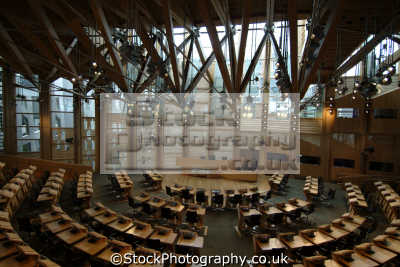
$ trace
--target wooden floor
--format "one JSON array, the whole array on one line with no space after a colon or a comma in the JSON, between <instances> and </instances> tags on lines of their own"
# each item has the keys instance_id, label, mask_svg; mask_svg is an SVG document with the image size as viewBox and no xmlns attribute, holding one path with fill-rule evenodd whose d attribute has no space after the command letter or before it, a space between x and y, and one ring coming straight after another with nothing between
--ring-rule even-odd
<instances>
[{"instance_id":1,"label":"wooden floor","mask_svg":"<svg viewBox=\"0 0 400 267\"><path fill-rule=\"evenodd\" d=\"M177 184L185 186L190 186L194 188L194 189L199 188L205 189L207 191L216 190L220 190L222 193L226 190L232 190L247 189L251 188L256 187L261 191L270 191L270 186L268 180L268 176L262 175L258 175L257 182L248 182L238 181L223 179L207 178L176 174L170 174L164 176L162 184L163 188L167 185L171 186L172 185Z\"/></svg>"}]
</instances>

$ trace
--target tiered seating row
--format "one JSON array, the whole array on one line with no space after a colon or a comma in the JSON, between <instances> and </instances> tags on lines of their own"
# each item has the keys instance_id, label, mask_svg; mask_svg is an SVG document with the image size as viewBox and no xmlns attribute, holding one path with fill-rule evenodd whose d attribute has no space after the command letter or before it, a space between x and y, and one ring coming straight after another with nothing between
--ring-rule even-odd
<instances>
[{"instance_id":1,"label":"tiered seating row","mask_svg":"<svg viewBox=\"0 0 400 267\"><path fill-rule=\"evenodd\" d=\"M288 203L278 203L274 206L270 204L266 203L259 205L255 208L251 208L247 206L241 206L238 210L238 230L242 231L247 230L252 227L254 223L261 225L265 223L269 225L279 225L283 223L287 223L289 218L292 222L298 219L301 215L301 213L305 213L307 215L313 212L313 206L310 202L295 198L291 198L293 199L289 199ZM262 217L258 219L258 222L255 222L255 216Z\"/></svg>"},{"instance_id":2,"label":"tiered seating row","mask_svg":"<svg viewBox=\"0 0 400 267\"><path fill-rule=\"evenodd\" d=\"M47 205L56 204L60 198L64 183L64 179L65 169L60 169L56 172L51 172L50 175L42 189L37 199L37 202L41 204Z\"/></svg>"},{"instance_id":3,"label":"tiered seating row","mask_svg":"<svg viewBox=\"0 0 400 267\"><path fill-rule=\"evenodd\" d=\"M308 201L312 201L314 197L315 197L319 196L320 192L319 191L319 179L315 177L307 176L305 181L304 190L303 188L304 194L305 196Z\"/></svg>"},{"instance_id":4,"label":"tiered seating row","mask_svg":"<svg viewBox=\"0 0 400 267\"><path fill-rule=\"evenodd\" d=\"M184 252L199 254L199 250L204 246L204 237L194 231L184 230L175 231L175 229L157 224L151 224L135 219L133 220L127 217L117 213L105 207L100 203L96 203L96 207L85 210L85 214L92 220L92 223L99 224L101 229L109 230L121 236L128 241L138 241L145 244L153 249L165 248L163 250L175 251L175 247L180 247L180 251L186 250Z\"/></svg>"},{"instance_id":5,"label":"tiered seating row","mask_svg":"<svg viewBox=\"0 0 400 267\"><path fill-rule=\"evenodd\" d=\"M28 168L22 170L1 189L0 201L2 205L0 213L0 266L10 266L55 267L59 266L59 265L40 255L23 241L13 227L10 221L16 211L31 189L34 178L35 166L31 166Z\"/></svg>"},{"instance_id":6,"label":"tiered seating row","mask_svg":"<svg viewBox=\"0 0 400 267\"><path fill-rule=\"evenodd\" d=\"M90 170L85 173L80 175L77 182L76 193L77 191L77 199L81 202L82 206L87 207L87 209L90 205L90 201L92 197L93 193L93 174Z\"/></svg>"},{"instance_id":7,"label":"tiered seating row","mask_svg":"<svg viewBox=\"0 0 400 267\"><path fill-rule=\"evenodd\" d=\"M363 194L361 190L357 185L353 185L352 183L345 183L345 188L347 196L349 208L349 211L358 214L362 215L367 214L367 211L368 205Z\"/></svg>"},{"instance_id":8,"label":"tiered seating row","mask_svg":"<svg viewBox=\"0 0 400 267\"><path fill-rule=\"evenodd\" d=\"M259 234L253 236L253 243L256 254L276 255L277 251L286 251L290 258L294 260L298 260L308 256L312 256L316 252L326 252L335 247L333 244L346 239L354 239L354 236L365 231L366 218L353 214L346 213L342 217L331 222L331 224L322 225L317 228L303 230L298 233L281 233L276 237L272 237L267 234Z\"/></svg>"},{"instance_id":9,"label":"tiered seating row","mask_svg":"<svg viewBox=\"0 0 400 267\"><path fill-rule=\"evenodd\" d=\"M391 186L387 184L383 184L382 182L375 182L374 184L377 188L377 201L386 217L389 221L392 221L396 219L400 219L400 197L398 193L394 191L392 187Z\"/></svg>"}]
</instances>

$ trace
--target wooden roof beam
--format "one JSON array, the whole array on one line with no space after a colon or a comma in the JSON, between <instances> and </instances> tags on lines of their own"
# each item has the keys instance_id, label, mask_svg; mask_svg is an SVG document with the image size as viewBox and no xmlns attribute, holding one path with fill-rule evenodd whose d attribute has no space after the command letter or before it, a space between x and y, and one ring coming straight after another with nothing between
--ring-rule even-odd
<instances>
[{"instance_id":1,"label":"wooden roof beam","mask_svg":"<svg viewBox=\"0 0 400 267\"><path fill-rule=\"evenodd\" d=\"M339 66L333 74L334 77L342 74L349 70L357 64L370 52L383 40L390 34L390 31L393 23L397 21L400 17L400 15L397 15L393 17L392 18L386 26L382 28L378 34L377 34L369 41L356 53L349 58L343 63Z\"/></svg>"},{"instance_id":2,"label":"wooden roof beam","mask_svg":"<svg viewBox=\"0 0 400 267\"><path fill-rule=\"evenodd\" d=\"M141 85L139 85L135 91L136 92L140 93L155 80L160 73L160 70L158 69L148 77L147 78ZM179 49L183 49L191 39L191 36L189 36L176 48ZM168 65L170 62L170 56L169 54L165 60L164 60L162 64L164 65ZM150 57L150 53L146 53L148 54L146 55ZM141 80L137 81L140 82L140 81Z\"/></svg>"},{"instance_id":3,"label":"wooden roof beam","mask_svg":"<svg viewBox=\"0 0 400 267\"><path fill-rule=\"evenodd\" d=\"M27 76L26 78L35 86L38 88L40 88L38 84L37 85L34 78L34 74L32 70L24 56L19 49L17 45L9 34L6 29L0 21L0 38L3 40L3 44L11 50L18 62L23 68Z\"/></svg>"},{"instance_id":4,"label":"wooden roof beam","mask_svg":"<svg viewBox=\"0 0 400 267\"><path fill-rule=\"evenodd\" d=\"M241 37L240 41L238 59L237 66L237 70L235 80L235 92L239 92L242 79L245 54L249 25L250 14L252 5L252 1L244 1L243 4L242 24Z\"/></svg>"},{"instance_id":5,"label":"wooden roof beam","mask_svg":"<svg viewBox=\"0 0 400 267\"><path fill-rule=\"evenodd\" d=\"M234 32L232 29L232 25L229 10L229 4L228 0L224 0L224 9L226 21L225 22L225 29L228 34L229 57L230 61L231 77L233 88L236 81L235 76L236 78L237 65L236 52L234 40Z\"/></svg>"},{"instance_id":6,"label":"wooden roof beam","mask_svg":"<svg viewBox=\"0 0 400 267\"><path fill-rule=\"evenodd\" d=\"M266 43L268 36L268 32L266 31L252 59L244 78L240 86L240 90L239 93L243 93L251 79L251 77L253 73L258 62L260 56Z\"/></svg>"},{"instance_id":7,"label":"wooden roof beam","mask_svg":"<svg viewBox=\"0 0 400 267\"><path fill-rule=\"evenodd\" d=\"M120 89L124 90L125 79L122 73L117 71L116 68L111 65L101 53L104 47L95 47L91 40L84 29L83 25L87 25L86 20L82 21L83 15L76 15L76 11L71 10L71 7L63 0L59 2L51 1L47 1L43 2L47 7L53 11L62 18L69 28L74 34L78 38L79 43L88 54L94 54L94 58L100 67L105 71L104 75L117 84ZM106 46L108 44L103 44ZM57 5L61 4L62 6Z\"/></svg>"},{"instance_id":8,"label":"wooden roof beam","mask_svg":"<svg viewBox=\"0 0 400 267\"><path fill-rule=\"evenodd\" d=\"M181 92L179 73L177 62L176 52L174 43L173 32L173 25L171 13L171 5L170 0L163 0L163 8L162 8L164 19L168 44L170 57L174 79L174 83L177 91Z\"/></svg>"},{"instance_id":9,"label":"wooden roof beam","mask_svg":"<svg viewBox=\"0 0 400 267\"><path fill-rule=\"evenodd\" d=\"M211 17L210 11L211 7L210 8L209 0L197 0L198 7L200 12L203 16L207 29L210 39L217 61L222 77L228 93L232 93L234 92L232 84L226 64L225 58L223 53L214 22Z\"/></svg>"},{"instance_id":10,"label":"wooden roof beam","mask_svg":"<svg viewBox=\"0 0 400 267\"><path fill-rule=\"evenodd\" d=\"M198 39L199 38L195 38L194 41L196 48L197 51L199 55L201 63L204 65L206 62L206 60L203 53L202 48ZM213 78L208 68L207 67L206 73L209 80L210 86L212 86L214 82L213 79Z\"/></svg>"},{"instance_id":11,"label":"wooden roof beam","mask_svg":"<svg viewBox=\"0 0 400 267\"><path fill-rule=\"evenodd\" d=\"M90 4L92 9L92 11L100 28L101 32L102 35L107 45L107 47L115 67L119 73L120 72L123 76L124 70L121 61L119 52L117 50L113 44L112 31L105 16L101 3L95 0L90 0ZM128 84L125 78L123 80L123 86L125 86L121 89L125 89L127 92L128 90Z\"/></svg>"},{"instance_id":12,"label":"wooden roof beam","mask_svg":"<svg viewBox=\"0 0 400 267\"><path fill-rule=\"evenodd\" d=\"M298 74L297 76L298 68L298 39L297 30L298 32L297 23L297 1L288 1L288 15L289 19L290 41L290 47L291 69L291 75L292 85L291 92L293 93L298 92Z\"/></svg>"},{"instance_id":13,"label":"wooden roof beam","mask_svg":"<svg viewBox=\"0 0 400 267\"><path fill-rule=\"evenodd\" d=\"M161 67L163 63L162 60L153 44L146 30L145 26L141 20L139 18L139 25L137 25L136 30L136 31L148 53L150 53L151 59L151 61L160 67ZM177 91L175 86L171 79L168 74L168 76L163 76L163 78L169 87L171 87L172 92L177 93L180 91Z\"/></svg>"},{"instance_id":14,"label":"wooden roof beam","mask_svg":"<svg viewBox=\"0 0 400 267\"><path fill-rule=\"evenodd\" d=\"M186 60L183 72L182 88L185 88L186 82L187 84L188 75L190 64L190 59L192 56L193 52L194 36L190 36L192 37L189 48L188 55L188 59Z\"/></svg>"},{"instance_id":15,"label":"wooden roof beam","mask_svg":"<svg viewBox=\"0 0 400 267\"><path fill-rule=\"evenodd\" d=\"M185 91L185 93L191 93L200 81L203 76L211 65L213 61L215 58L215 51L213 51L209 56L196 75L188 86ZM226 34L225 37L220 41L220 45L222 45L228 38L228 36Z\"/></svg>"},{"instance_id":16,"label":"wooden roof beam","mask_svg":"<svg viewBox=\"0 0 400 267\"><path fill-rule=\"evenodd\" d=\"M300 69L299 83L300 99L302 99L307 91L312 79L318 68L322 59L322 52L327 46L327 42L330 38L336 34L337 14L338 9L339 1L333 0L328 0L327 4L329 7L329 12L327 20L323 30L323 37L319 42L319 46L315 49L311 50L314 58L315 59L311 60L310 66L306 64L303 64ZM302 58L304 63L304 59L310 55L310 48L311 39L310 41L311 32L308 37L306 49L305 47Z\"/></svg>"},{"instance_id":17,"label":"wooden roof beam","mask_svg":"<svg viewBox=\"0 0 400 267\"><path fill-rule=\"evenodd\" d=\"M27 0L30 6L41 23L45 29L47 33L48 38L50 42L53 46L66 67L67 67L72 74L73 77L78 78L77 71L71 60L67 54L62 42L53 25L42 6L41 5L42 2L32 1L34 0Z\"/></svg>"}]
</instances>

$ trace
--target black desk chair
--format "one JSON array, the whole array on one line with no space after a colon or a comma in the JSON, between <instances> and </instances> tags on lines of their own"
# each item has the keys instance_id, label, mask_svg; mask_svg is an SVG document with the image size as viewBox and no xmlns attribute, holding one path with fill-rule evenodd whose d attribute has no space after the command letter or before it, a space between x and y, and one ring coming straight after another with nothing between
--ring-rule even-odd
<instances>
[{"instance_id":1,"label":"black desk chair","mask_svg":"<svg viewBox=\"0 0 400 267\"><path fill-rule=\"evenodd\" d=\"M260 224L261 216L262 215L255 215L245 218L246 230L247 233L251 234L255 234L260 233L260 232L258 228Z\"/></svg>"},{"instance_id":2,"label":"black desk chair","mask_svg":"<svg viewBox=\"0 0 400 267\"><path fill-rule=\"evenodd\" d=\"M293 223L295 222L300 218L301 214L301 210L299 209L295 210L294 211L287 214L287 216L291 221Z\"/></svg>"},{"instance_id":3,"label":"black desk chair","mask_svg":"<svg viewBox=\"0 0 400 267\"><path fill-rule=\"evenodd\" d=\"M162 207L161 210L161 217L166 220L167 224L169 224L171 223L175 225L176 224L175 221L176 217L174 213L168 208L166 207Z\"/></svg>"},{"instance_id":4,"label":"black desk chair","mask_svg":"<svg viewBox=\"0 0 400 267\"><path fill-rule=\"evenodd\" d=\"M170 186L165 186L166 192L166 194L172 197L177 196L175 195L179 195L177 193L172 191Z\"/></svg>"},{"instance_id":5,"label":"black desk chair","mask_svg":"<svg viewBox=\"0 0 400 267\"><path fill-rule=\"evenodd\" d=\"M228 189L230 190L225 190L226 198L227 198L226 201L226 208L228 208L232 209L236 208L237 204L235 201L235 199L234 190Z\"/></svg>"},{"instance_id":6,"label":"black desk chair","mask_svg":"<svg viewBox=\"0 0 400 267\"><path fill-rule=\"evenodd\" d=\"M132 196L130 195L128 195L128 205L133 209L133 213L134 215L139 213L141 211L142 207L142 203L136 202Z\"/></svg>"},{"instance_id":7,"label":"black desk chair","mask_svg":"<svg viewBox=\"0 0 400 267\"><path fill-rule=\"evenodd\" d=\"M264 195L264 200L267 201L272 197L272 191L270 190L268 191L267 192L265 196Z\"/></svg>"},{"instance_id":8,"label":"black desk chair","mask_svg":"<svg viewBox=\"0 0 400 267\"><path fill-rule=\"evenodd\" d=\"M182 202L186 204L188 203L192 203L193 201L194 196L191 193L189 188L185 188L181 190L181 192Z\"/></svg>"},{"instance_id":9,"label":"black desk chair","mask_svg":"<svg viewBox=\"0 0 400 267\"><path fill-rule=\"evenodd\" d=\"M200 205L204 205L205 204L207 200L207 195L206 197L205 190L203 189L198 189L196 192L196 203Z\"/></svg>"},{"instance_id":10,"label":"black desk chair","mask_svg":"<svg viewBox=\"0 0 400 267\"><path fill-rule=\"evenodd\" d=\"M284 214L282 213L278 213L280 214L275 214L267 217L267 222L272 225L279 225L283 222Z\"/></svg>"},{"instance_id":11,"label":"black desk chair","mask_svg":"<svg viewBox=\"0 0 400 267\"><path fill-rule=\"evenodd\" d=\"M145 214L149 216L153 216L156 211L155 209L151 207L151 205L145 202L143 203L142 204L142 210Z\"/></svg>"},{"instance_id":12,"label":"black desk chair","mask_svg":"<svg viewBox=\"0 0 400 267\"><path fill-rule=\"evenodd\" d=\"M223 194L221 194L219 190L212 190L212 202L211 204L213 209L216 210L222 210L224 202L224 198Z\"/></svg>"},{"instance_id":13,"label":"black desk chair","mask_svg":"<svg viewBox=\"0 0 400 267\"><path fill-rule=\"evenodd\" d=\"M200 220L199 216L198 216L196 211L187 210L189 211L186 212L186 218L185 218L186 220L190 225L195 227L200 221Z\"/></svg>"},{"instance_id":14,"label":"black desk chair","mask_svg":"<svg viewBox=\"0 0 400 267\"><path fill-rule=\"evenodd\" d=\"M253 207L257 207L259 205L260 201L260 193L256 192L258 193L253 193L251 196L251 201L250 199L251 204Z\"/></svg>"}]
</instances>

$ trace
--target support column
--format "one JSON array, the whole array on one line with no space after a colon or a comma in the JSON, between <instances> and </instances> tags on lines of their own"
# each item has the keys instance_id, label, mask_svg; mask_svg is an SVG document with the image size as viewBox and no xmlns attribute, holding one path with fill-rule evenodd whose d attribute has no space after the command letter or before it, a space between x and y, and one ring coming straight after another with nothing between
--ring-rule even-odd
<instances>
[{"instance_id":1,"label":"support column","mask_svg":"<svg viewBox=\"0 0 400 267\"><path fill-rule=\"evenodd\" d=\"M81 124L82 126L81 113L81 97L75 94L74 93L73 100L73 108L74 114L73 112L74 120L74 162L79 164L82 163L82 151L81 146L82 138L81 140L82 129Z\"/></svg>"},{"instance_id":2,"label":"support column","mask_svg":"<svg viewBox=\"0 0 400 267\"><path fill-rule=\"evenodd\" d=\"M15 73L7 67L3 67L3 101L4 111L4 151L9 154L16 154L17 152L16 119L16 98L15 77Z\"/></svg>"},{"instance_id":3,"label":"support column","mask_svg":"<svg viewBox=\"0 0 400 267\"><path fill-rule=\"evenodd\" d=\"M51 159L52 143L51 136L51 124L50 101L50 96L49 83L45 82L41 82L40 99L40 104L39 102L40 108L40 154L42 159Z\"/></svg>"},{"instance_id":4,"label":"support column","mask_svg":"<svg viewBox=\"0 0 400 267\"><path fill-rule=\"evenodd\" d=\"M95 145L95 173L100 173L100 127L100 120L101 122L100 113L100 96L96 94L95 99Z\"/></svg>"}]
</instances>

